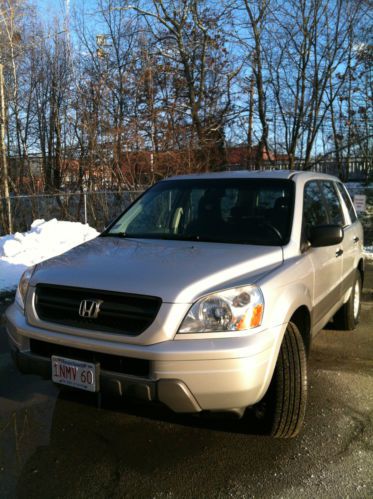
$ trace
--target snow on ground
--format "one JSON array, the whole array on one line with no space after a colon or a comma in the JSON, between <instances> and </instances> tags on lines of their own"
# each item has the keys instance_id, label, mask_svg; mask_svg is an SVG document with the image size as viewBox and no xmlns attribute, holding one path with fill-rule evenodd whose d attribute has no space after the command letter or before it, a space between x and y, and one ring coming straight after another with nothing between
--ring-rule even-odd
<instances>
[{"instance_id":1,"label":"snow on ground","mask_svg":"<svg viewBox=\"0 0 373 499\"><path fill-rule=\"evenodd\" d=\"M55 219L47 221L42 219L33 221L30 231L23 233L17 233L10 235L0 237L0 291L10 290L15 288L22 273L27 267L62 253L84 242L94 238L99 234L96 230L87 225L76 222L59 221Z\"/></svg>"},{"instance_id":2,"label":"snow on ground","mask_svg":"<svg viewBox=\"0 0 373 499\"><path fill-rule=\"evenodd\" d=\"M364 248L364 258L367 260L371 260L373 263L373 246L369 246Z\"/></svg>"},{"instance_id":3,"label":"snow on ground","mask_svg":"<svg viewBox=\"0 0 373 499\"><path fill-rule=\"evenodd\" d=\"M348 190L351 189L355 189L364 190L368 188L370 189L373 188L373 183L371 182L368 184L367 184L360 182L349 182L351 181L345 183L345 184Z\"/></svg>"}]
</instances>

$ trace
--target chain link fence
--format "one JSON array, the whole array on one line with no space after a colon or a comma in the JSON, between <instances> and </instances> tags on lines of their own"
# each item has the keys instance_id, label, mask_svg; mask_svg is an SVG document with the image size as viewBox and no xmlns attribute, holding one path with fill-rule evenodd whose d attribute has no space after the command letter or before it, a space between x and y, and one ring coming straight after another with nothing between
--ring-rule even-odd
<instances>
[{"instance_id":1,"label":"chain link fence","mask_svg":"<svg viewBox=\"0 0 373 499\"><path fill-rule=\"evenodd\" d=\"M114 192L98 191L96 192L68 193L37 195L28 195L14 196L10 198L13 223L13 232L23 232L28 230L34 220L39 219L49 220L55 218L60 220L75 221L86 223L100 231L108 224L108 222L118 215L140 195L143 191L130 191ZM6 208L6 198L0 198L0 236L7 233L6 229L7 225L5 218Z\"/></svg>"}]
</instances>

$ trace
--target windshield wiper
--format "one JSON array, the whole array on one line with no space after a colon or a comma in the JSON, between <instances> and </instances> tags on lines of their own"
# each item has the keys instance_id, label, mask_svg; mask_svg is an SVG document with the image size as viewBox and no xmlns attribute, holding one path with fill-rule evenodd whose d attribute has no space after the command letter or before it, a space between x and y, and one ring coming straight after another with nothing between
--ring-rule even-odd
<instances>
[{"instance_id":1,"label":"windshield wiper","mask_svg":"<svg viewBox=\"0 0 373 499\"><path fill-rule=\"evenodd\" d=\"M137 233L117 232L115 233L109 232L107 233L102 234L103 237L113 237L124 238L149 239L153 239L170 240L179 239L179 236L171 234L144 233Z\"/></svg>"},{"instance_id":2,"label":"windshield wiper","mask_svg":"<svg viewBox=\"0 0 373 499\"><path fill-rule=\"evenodd\" d=\"M124 238L131 237L130 235L125 232L119 232L115 233L111 232L107 232L102 234L101 233L101 237L113 237Z\"/></svg>"},{"instance_id":3,"label":"windshield wiper","mask_svg":"<svg viewBox=\"0 0 373 499\"><path fill-rule=\"evenodd\" d=\"M145 233L128 233L123 231L121 232L111 232L103 233L101 237L129 238L140 239L176 240L180 241L201 242L213 243L234 244L274 245L278 244L274 241L268 241L256 238L234 238L224 239L223 237L219 236L214 237L195 234L188 235L178 234L167 234ZM271 224L261 223L258 225L263 225L269 229L275 234L279 240L281 246L283 243L282 238L277 230Z\"/></svg>"}]
</instances>

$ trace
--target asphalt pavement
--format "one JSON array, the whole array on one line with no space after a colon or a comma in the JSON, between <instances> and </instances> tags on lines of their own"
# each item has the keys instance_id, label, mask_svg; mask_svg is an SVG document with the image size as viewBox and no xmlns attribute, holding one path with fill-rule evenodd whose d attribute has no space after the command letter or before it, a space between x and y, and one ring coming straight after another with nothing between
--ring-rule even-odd
<instances>
[{"instance_id":1,"label":"asphalt pavement","mask_svg":"<svg viewBox=\"0 0 373 499\"><path fill-rule=\"evenodd\" d=\"M233 419L180 417L160 407L145 405L119 407L105 400L102 409L98 408L95 397L89 394L60 393L52 384L37 377L18 374L11 361L4 331L0 326L0 498L109 497L159 498L188 497L266 497L306 498L325 497L373 498L373 301L373 264L368 269L361 321L355 332L343 332L325 328L313 342L309 365L309 402L303 431L296 439L278 440L255 434L255 429L247 418L238 421ZM1 296L0 305L4 308L5 297Z\"/></svg>"}]
</instances>

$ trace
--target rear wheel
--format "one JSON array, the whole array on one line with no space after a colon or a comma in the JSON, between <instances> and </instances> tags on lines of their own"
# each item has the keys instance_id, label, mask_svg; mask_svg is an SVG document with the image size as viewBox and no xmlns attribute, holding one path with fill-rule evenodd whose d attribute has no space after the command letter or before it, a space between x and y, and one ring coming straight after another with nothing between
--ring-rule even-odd
<instances>
[{"instance_id":1,"label":"rear wheel","mask_svg":"<svg viewBox=\"0 0 373 499\"><path fill-rule=\"evenodd\" d=\"M268 390L264 398L256 407L256 412L266 433L278 438L290 438L294 437L299 433L304 419L307 399L307 358L304 343L301 335L296 325L290 322L287 327L281 347L274 374Z\"/></svg>"},{"instance_id":2,"label":"rear wheel","mask_svg":"<svg viewBox=\"0 0 373 499\"><path fill-rule=\"evenodd\" d=\"M352 289L351 294L348 300L337 312L334 317L334 325L335 329L342 330L351 330L355 329L360 319L361 299L362 283L360 271L356 271L356 273Z\"/></svg>"}]
</instances>

